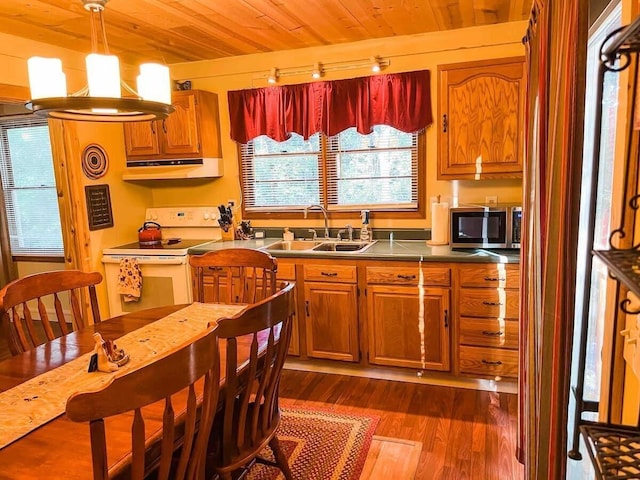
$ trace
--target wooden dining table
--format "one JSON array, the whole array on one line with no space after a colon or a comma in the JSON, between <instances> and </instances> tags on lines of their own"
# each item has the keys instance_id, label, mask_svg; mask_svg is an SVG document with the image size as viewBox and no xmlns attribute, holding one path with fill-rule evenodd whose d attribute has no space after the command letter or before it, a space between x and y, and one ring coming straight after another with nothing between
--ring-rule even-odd
<instances>
[{"instance_id":1,"label":"wooden dining table","mask_svg":"<svg viewBox=\"0 0 640 480\"><path fill-rule=\"evenodd\" d=\"M0 449L0 479L86 479L92 479L91 447L88 423L78 423L71 421L63 414ZM100 332L104 338L117 339L182 309L185 305L161 307L122 315L56 339L24 353L0 362L0 392L6 391L44 373L52 370L93 351L95 343L93 336L94 332ZM110 465L118 464L120 468L127 463L130 456L131 444L123 440L122 433L130 429L132 414L123 414L107 419L107 437ZM250 338L238 340L239 356L248 358ZM221 368L221 383L224 383L226 345L222 341L220 346ZM151 432L161 424L161 406L156 414L152 414L151 424L146 431ZM109 437L110 428L118 432L114 437ZM258 341L267 343L267 336Z\"/></svg>"}]
</instances>

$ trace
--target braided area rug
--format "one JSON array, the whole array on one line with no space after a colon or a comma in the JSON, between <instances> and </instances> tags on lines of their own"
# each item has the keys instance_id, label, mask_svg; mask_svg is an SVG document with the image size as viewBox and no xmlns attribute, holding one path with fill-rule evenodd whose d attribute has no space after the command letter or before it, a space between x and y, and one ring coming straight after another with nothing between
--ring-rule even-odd
<instances>
[{"instance_id":1,"label":"braided area rug","mask_svg":"<svg viewBox=\"0 0 640 480\"><path fill-rule=\"evenodd\" d=\"M379 417L364 416L357 414L337 412L332 410L315 410L287 407L281 408L282 417L278 432L278 438L287 456L295 480L358 480L361 474ZM247 474L247 480L280 480L284 478L279 469L256 463ZM273 460L270 449L266 448L260 456Z\"/></svg>"}]
</instances>

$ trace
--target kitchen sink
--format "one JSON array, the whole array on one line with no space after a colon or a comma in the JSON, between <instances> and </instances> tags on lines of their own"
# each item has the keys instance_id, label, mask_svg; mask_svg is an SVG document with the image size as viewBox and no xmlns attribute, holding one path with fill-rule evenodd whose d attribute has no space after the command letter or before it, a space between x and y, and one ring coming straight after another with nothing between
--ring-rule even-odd
<instances>
[{"instance_id":1,"label":"kitchen sink","mask_svg":"<svg viewBox=\"0 0 640 480\"><path fill-rule=\"evenodd\" d=\"M280 241L263 248L263 250L270 251L299 251L307 253L320 252L363 252L376 242L361 242L329 240L295 240L293 241Z\"/></svg>"},{"instance_id":2,"label":"kitchen sink","mask_svg":"<svg viewBox=\"0 0 640 480\"><path fill-rule=\"evenodd\" d=\"M268 251L272 250L287 251L295 250L296 251L306 250L310 250L319 245L323 243L322 241L306 240L294 240L292 241L280 241L266 247L263 249Z\"/></svg>"},{"instance_id":3,"label":"kitchen sink","mask_svg":"<svg viewBox=\"0 0 640 480\"><path fill-rule=\"evenodd\" d=\"M321 252L362 252L370 247L374 242L352 242L334 241L329 242L324 242L317 246L313 248L313 251Z\"/></svg>"}]
</instances>

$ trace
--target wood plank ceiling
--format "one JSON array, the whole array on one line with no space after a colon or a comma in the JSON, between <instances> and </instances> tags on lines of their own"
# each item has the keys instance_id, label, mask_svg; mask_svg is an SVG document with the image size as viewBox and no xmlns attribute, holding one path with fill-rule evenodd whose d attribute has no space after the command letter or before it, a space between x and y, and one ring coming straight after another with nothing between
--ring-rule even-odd
<instances>
[{"instance_id":1,"label":"wood plank ceiling","mask_svg":"<svg viewBox=\"0 0 640 480\"><path fill-rule=\"evenodd\" d=\"M125 62L132 64L152 60L170 64L248 54L325 45L522 20L528 19L532 0L108 0L104 14L109 47ZM89 17L80 0L0 0L0 32L84 52L90 52L90 36Z\"/></svg>"}]
</instances>

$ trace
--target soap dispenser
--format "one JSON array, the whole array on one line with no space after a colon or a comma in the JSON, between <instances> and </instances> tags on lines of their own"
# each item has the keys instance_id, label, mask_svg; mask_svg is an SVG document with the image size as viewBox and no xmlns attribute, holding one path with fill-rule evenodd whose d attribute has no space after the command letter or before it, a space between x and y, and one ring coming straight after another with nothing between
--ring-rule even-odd
<instances>
[{"instance_id":1,"label":"soap dispenser","mask_svg":"<svg viewBox=\"0 0 640 480\"><path fill-rule=\"evenodd\" d=\"M360 241L370 241L371 237L371 232L369 228L369 218L370 210L361 210L361 223L362 223L360 231Z\"/></svg>"},{"instance_id":2,"label":"soap dispenser","mask_svg":"<svg viewBox=\"0 0 640 480\"><path fill-rule=\"evenodd\" d=\"M294 233L290 231L288 227L285 227L284 229L283 236L283 240L286 241L293 241L294 239Z\"/></svg>"}]
</instances>

